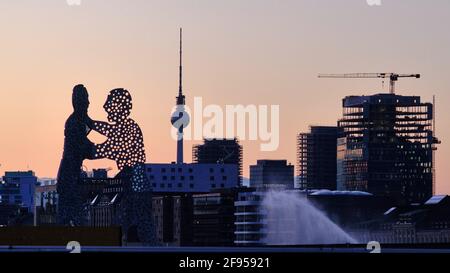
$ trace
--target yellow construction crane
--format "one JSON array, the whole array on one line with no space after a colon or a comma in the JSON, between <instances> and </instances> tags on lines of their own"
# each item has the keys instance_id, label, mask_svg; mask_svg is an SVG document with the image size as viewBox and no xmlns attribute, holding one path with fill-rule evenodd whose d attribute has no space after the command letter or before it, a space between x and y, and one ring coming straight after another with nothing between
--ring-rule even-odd
<instances>
[{"instance_id":1,"label":"yellow construction crane","mask_svg":"<svg viewBox=\"0 0 450 273\"><path fill-rule=\"evenodd\" d=\"M346 74L319 74L318 78L380 78L384 79L385 78L389 78L390 80L390 93L393 94L395 93L395 82L400 78L419 78L422 76L419 74L406 74L386 73L350 73Z\"/></svg>"}]
</instances>

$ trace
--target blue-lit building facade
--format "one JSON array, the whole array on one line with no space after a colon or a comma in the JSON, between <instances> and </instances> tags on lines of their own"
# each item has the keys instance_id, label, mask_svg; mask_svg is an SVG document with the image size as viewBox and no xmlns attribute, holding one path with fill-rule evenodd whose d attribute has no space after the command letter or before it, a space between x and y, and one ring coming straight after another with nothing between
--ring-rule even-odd
<instances>
[{"instance_id":1,"label":"blue-lit building facade","mask_svg":"<svg viewBox=\"0 0 450 273\"><path fill-rule=\"evenodd\" d=\"M197 163L189 164L185 163L181 164L171 163L172 164L158 163L147 163L145 166L147 176L152 185L152 189L155 194L160 193L207 193L216 190L234 188L239 186L239 166L236 164L209 164Z\"/></svg>"},{"instance_id":2,"label":"blue-lit building facade","mask_svg":"<svg viewBox=\"0 0 450 273\"><path fill-rule=\"evenodd\" d=\"M16 205L26 209L32 213L34 209L34 201L35 189L37 185L37 178L33 171L18 171L14 172L6 172L0 185L0 202L3 204Z\"/></svg>"}]
</instances>

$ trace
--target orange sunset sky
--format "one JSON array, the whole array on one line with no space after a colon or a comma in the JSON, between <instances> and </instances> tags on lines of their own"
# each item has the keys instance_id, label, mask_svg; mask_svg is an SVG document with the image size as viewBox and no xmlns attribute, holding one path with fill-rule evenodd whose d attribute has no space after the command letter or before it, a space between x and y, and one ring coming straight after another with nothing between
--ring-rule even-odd
<instances>
[{"instance_id":1,"label":"orange sunset sky","mask_svg":"<svg viewBox=\"0 0 450 273\"><path fill-rule=\"evenodd\" d=\"M260 152L258 141L244 141L244 175L248 176L248 166L258 159L286 159L295 164L296 133L307 130L309 125L335 125L342 112L341 101L344 96L387 92L387 82L383 89L381 79L317 79L317 73L377 72L422 73L422 79L403 79L398 82L397 94L418 95L425 101L431 101L434 94L437 99L437 135L442 141L437 154L437 193L450 194L450 172L447 166L450 159L450 112L446 109L450 102L450 36L447 29L450 24L450 0L383 0L380 7L370 7L365 0L272 0L199 0L161 1L139 0L81 0L81 6L68 6L65 0L1 0L0 5L0 171L33 169L39 177L55 177L62 154L64 122L71 112L71 90L76 83L83 83L89 90L91 103L89 113L93 119L107 120L102 107L109 90L119 87L127 88L135 99L132 116L140 125L144 134L148 162L170 162L175 160L176 144L170 135L170 115L178 89L178 29L183 26L184 42L184 87L188 106L192 106L194 96L202 97L204 104L280 105L280 147L275 152ZM114 162L101 160L96 162L85 161L87 167L115 167ZM185 161L191 162L191 146L198 142L186 141L185 146ZM92 135L91 140L100 141L100 137Z\"/></svg>"}]
</instances>

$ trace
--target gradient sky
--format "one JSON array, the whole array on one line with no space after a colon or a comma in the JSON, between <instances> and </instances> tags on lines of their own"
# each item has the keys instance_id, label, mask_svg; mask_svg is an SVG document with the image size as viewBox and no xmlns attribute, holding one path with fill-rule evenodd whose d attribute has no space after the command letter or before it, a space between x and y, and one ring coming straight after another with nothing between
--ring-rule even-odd
<instances>
[{"instance_id":1,"label":"gradient sky","mask_svg":"<svg viewBox=\"0 0 450 273\"><path fill-rule=\"evenodd\" d=\"M245 0L150 1L146 0L82 0L81 6L68 6L65 0L0 0L0 165L0 171L34 169L39 177L55 177L62 153L64 123L71 111L71 90L75 84L83 82L90 92L91 106L89 112L94 119L106 120L102 105L110 89L123 86L132 93L134 101L133 117L143 128L148 162L169 162L175 160L176 145L170 136L170 113L177 93L178 29L182 25L184 33L184 86L188 105L192 104L194 96L202 96L204 104L280 104L281 142L278 151L265 153L259 151L259 142L244 141L244 171L248 175L248 164L255 164L257 158L286 159L295 164L296 133L307 130L309 125L335 125L342 112L341 100L344 96L379 93L383 90L381 80L317 79L317 73L377 72L422 73L422 80L403 79L398 82L397 94L420 95L426 101L431 101L434 93L437 97L437 132L442 142L437 153L437 193L450 194L450 172L447 167L450 157L450 112L445 109L450 103L450 36L447 29L450 24L450 0L383 0L382 7L369 7L364 0L285 0L281 1ZM86 162L87 167L116 167L113 162L102 160L97 162ZM191 162L191 141L185 144L185 160ZM101 141L100 137L93 135L91 139Z\"/></svg>"}]
</instances>

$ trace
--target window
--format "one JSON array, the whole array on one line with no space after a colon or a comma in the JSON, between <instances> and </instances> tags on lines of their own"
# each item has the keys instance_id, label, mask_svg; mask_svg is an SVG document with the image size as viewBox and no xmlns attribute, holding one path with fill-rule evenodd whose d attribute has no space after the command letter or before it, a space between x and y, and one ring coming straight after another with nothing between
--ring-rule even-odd
<instances>
[{"instance_id":1,"label":"window","mask_svg":"<svg viewBox=\"0 0 450 273\"><path fill-rule=\"evenodd\" d=\"M227 176L223 176L222 179L223 181L227 180Z\"/></svg>"},{"instance_id":2,"label":"window","mask_svg":"<svg viewBox=\"0 0 450 273\"><path fill-rule=\"evenodd\" d=\"M185 176L181 176L180 178L183 182L185 180Z\"/></svg>"},{"instance_id":3,"label":"window","mask_svg":"<svg viewBox=\"0 0 450 273\"><path fill-rule=\"evenodd\" d=\"M171 179L172 181L175 180L175 176L171 176Z\"/></svg>"},{"instance_id":4,"label":"window","mask_svg":"<svg viewBox=\"0 0 450 273\"><path fill-rule=\"evenodd\" d=\"M165 170L167 169L163 168L161 170L162 173L165 173L167 171Z\"/></svg>"},{"instance_id":5,"label":"window","mask_svg":"<svg viewBox=\"0 0 450 273\"><path fill-rule=\"evenodd\" d=\"M220 188L225 188L225 184L222 183L220 186L222 187Z\"/></svg>"},{"instance_id":6,"label":"window","mask_svg":"<svg viewBox=\"0 0 450 273\"><path fill-rule=\"evenodd\" d=\"M171 172L174 173L175 172L175 168L171 168Z\"/></svg>"},{"instance_id":7,"label":"window","mask_svg":"<svg viewBox=\"0 0 450 273\"><path fill-rule=\"evenodd\" d=\"M165 188L165 184L161 183L160 186L161 188Z\"/></svg>"},{"instance_id":8,"label":"window","mask_svg":"<svg viewBox=\"0 0 450 273\"><path fill-rule=\"evenodd\" d=\"M166 181L167 180L167 176L163 176L163 180Z\"/></svg>"},{"instance_id":9,"label":"window","mask_svg":"<svg viewBox=\"0 0 450 273\"><path fill-rule=\"evenodd\" d=\"M212 173L214 172L214 169L212 168L209 169L211 174Z\"/></svg>"},{"instance_id":10,"label":"window","mask_svg":"<svg viewBox=\"0 0 450 273\"><path fill-rule=\"evenodd\" d=\"M178 188L182 188L182 183L178 183Z\"/></svg>"},{"instance_id":11,"label":"window","mask_svg":"<svg viewBox=\"0 0 450 273\"><path fill-rule=\"evenodd\" d=\"M210 176L210 181L214 181L214 176Z\"/></svg>"},{"instance_id":12,"label":"window","mask_svg":"<svg viewBox=\"0 0 450 273\"><path fill-rule=\"evenodd\" d=\"M191 169L190 167L188 171L190 172L188 173L190 173L194 172L193 171L192 167Z\"/></svg>"},{"instance_id":13,"label":"window","mask_svg":"<svg viewBox=\"0 0 450 273\"><path fill-rule=\"evenodd\" d=\"M156 188L156 183L152 183L152 187L155 188Z\"/></svg>"},{"instance_id":14,"label":"window","mask_svg":"<svg viewBox=\"0 0 450 273\"><path fill-rule=\"evenodd\" d=\"M216 188L216 184L211 184L212 189L213 188Z\"/></svg>"},{"instance_id":15,"label":"window","mask_svg":"<svg viewBox=\"0 0 450 273\"><path fill-rule=\"evenodd\" d=\"M189 186L191 189L194 188L194 184L191 183Z\"/></svg>"},{"instance_id":16,"label":"window","mask_svg":"<svg viewBox=\"0 0 450 273\"><path fill-rule=\"evenodd\" d=\"M225 172L224 168L221 168L221 173L224 173Z\"/></svg>"},{"instance_id":17,"label":"window","mask_svg":"<svg viewBox=\"0 0 450 273\"><path fill-rule=\"evenodd\" d=\"M178 168L178 172L181 173L182 172L182 168Z\"/></svg>"},{"instance_id":18,"label":"window","mask_svg":"<svg viewBox=\"0 0 450 273\"><path fill-rule=\"evenodd\" d=\"M168 185L168 188L172 188L172 184L170 182Z\"/></svg>"},{"instance_id":19,"label":"window","mask_svg":"<svg viewBox=\"0 0 450 273\"><path fill-rule=\"evenodd\" d=\"M194 180L194 178L195 177L191 176L190 175L189 180L193 181L191 180Z\"/></svg>"},{"instance_id":20,"label":"window","mask_svg":"<svg viewBox=\"0 0 450 273\"><path fill-rule=\"evenodd\" d=\"M152 168L150 167L148 168L147 169L148 172L152 172Z\"/></svg>"}]
</instances>

